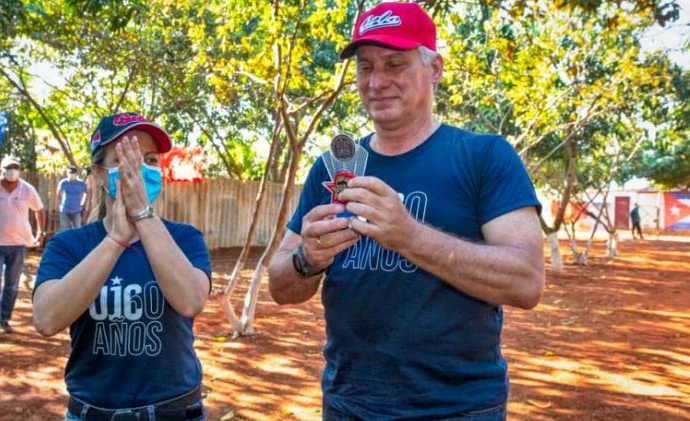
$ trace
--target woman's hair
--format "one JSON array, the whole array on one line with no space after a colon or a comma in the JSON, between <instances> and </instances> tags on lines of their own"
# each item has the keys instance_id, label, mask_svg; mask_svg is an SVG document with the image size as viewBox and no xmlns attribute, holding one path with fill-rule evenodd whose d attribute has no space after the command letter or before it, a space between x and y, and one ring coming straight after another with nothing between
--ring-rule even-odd
<instances>
[{"instance_id":1,"label":"woman's hair","mask_svg":"<svg viewBox=\"0 0 690 421\"><path fill-rule=\"evenodd\" d=\"M91 223L99 220L105 218L107 209L106 200L107 190L100 184L98 180L95 180L96 187L96 191L92 192L92 197L91 208L89 211L88 222ZM105 158L105 147L101 147L92 155L92 177L97 177L99 167L103 169L103 165Z\"/></svg>"}]
</instances>

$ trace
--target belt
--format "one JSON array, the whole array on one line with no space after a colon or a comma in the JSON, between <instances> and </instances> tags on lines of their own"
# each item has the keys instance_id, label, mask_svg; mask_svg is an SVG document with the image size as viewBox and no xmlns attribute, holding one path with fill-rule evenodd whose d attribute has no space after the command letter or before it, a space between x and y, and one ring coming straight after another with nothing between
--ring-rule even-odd
<instances>
[{"instance_id":1,"label":"belt","mask_svg":"<svg viewBox=\"0 0 690 421\"><path fill-rule=\"evenodd\" d=\"M200 402L202 397L200 386L183 395L161 402L149 405L134 408L122 409L109 409L96 407L70 396L68 406L69 412L77 416L83 415L83 421L154 421L184 421L201 417L203 413L203 409L201 404L195 406L191 406ZM152 417L148 414L153 414L155 418Z\"/></svg>"}]
</instances>

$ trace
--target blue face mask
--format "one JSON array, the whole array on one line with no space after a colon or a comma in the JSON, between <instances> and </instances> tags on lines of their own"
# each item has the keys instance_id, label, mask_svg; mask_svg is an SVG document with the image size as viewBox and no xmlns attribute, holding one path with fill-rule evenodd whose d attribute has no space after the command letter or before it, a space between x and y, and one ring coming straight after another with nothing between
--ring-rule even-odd
<instances>
[{"instance_id":1,"label":"blue face mask","mask_svg":"<svg viewBox=\"0 0 690 421\"><path fill-rule=\"evenodd\" d=\"M162 189L162 174L160 168L143 164L142 163L141 172L143 177L144 185L146 189L148 199L151 204L157 199ZM118 167L108 169L109 187L108 192L111 198L115 201L117 188L117 183L120 178L120 175Z\"/></svg>"}]
</instances>

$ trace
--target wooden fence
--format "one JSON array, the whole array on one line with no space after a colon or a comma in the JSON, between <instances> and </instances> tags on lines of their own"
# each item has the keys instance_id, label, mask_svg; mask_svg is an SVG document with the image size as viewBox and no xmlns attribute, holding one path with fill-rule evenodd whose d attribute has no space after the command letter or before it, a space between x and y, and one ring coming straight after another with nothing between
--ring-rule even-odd
<instances>
[{"instance_id":1,"label":"wooden fence","mask_svg":"<svg viewBox=\"0 0 690 421\"><path fill-rule=\"evenodd\" d=\"M213 179L197 183L178 182L166 184L160 197L156 202L156 211L164 218L193 225L204 233L208 247L212 249L243 246L249 227L260 182L245 182L229 179ZM276 221L282 195L282 184L269 183L266 189L263 210L260 215L253 242L253 246L265 246L269 241ZM25 174L25 179L36 187L43 201L48 217L46 231L50 233L57 230L59 223L56 199L56 189L61 177ZM290 215L296 206L302 187L297 187L290 204Z\"/></svg>"},{"instance_id":2,"label":"wooden fence","mask_svg":"<svg viewBox=\"0 0 690 421\"><path fill-rule=\"evenodd\" d=\"M249 227L260 182L244 182L228 179L214 179L198 183L168 183L156 205L159 214L168 219L189 223L195 226L203 232L209 249L243 246ZM277 217L282 195L283 184L269 183L266 187L264 202L255 233L253 245L264 246L269 242ZM289 214L295 209L301 191L299 187L291 200Z\"/></svg>"}]
</instances>

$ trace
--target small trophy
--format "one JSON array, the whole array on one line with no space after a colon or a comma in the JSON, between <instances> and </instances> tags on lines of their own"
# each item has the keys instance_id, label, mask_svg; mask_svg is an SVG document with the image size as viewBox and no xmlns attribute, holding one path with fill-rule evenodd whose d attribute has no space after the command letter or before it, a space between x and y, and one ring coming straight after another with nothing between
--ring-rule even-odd
<instances>
[{"instance_id":1,"label":"small trophy","mask_svg":"<svg viewBox=\"0 0 690 421\"><path fill-rule=\"evenodd\" d=\"M357 176L363 176L365 172L368 157L368 153L364 148L354 141L352 137L346 134L338 134L332 139L329 152L324 153L323 160L331 180L330 182L324 182L324 186L332 192L331 203L338 203L346 205L347 201L340 200L339 195L347 186L349 180ZM353 217L355 215L347 211L337 215L340 217Z\"/></svg>"}]
</instances>

